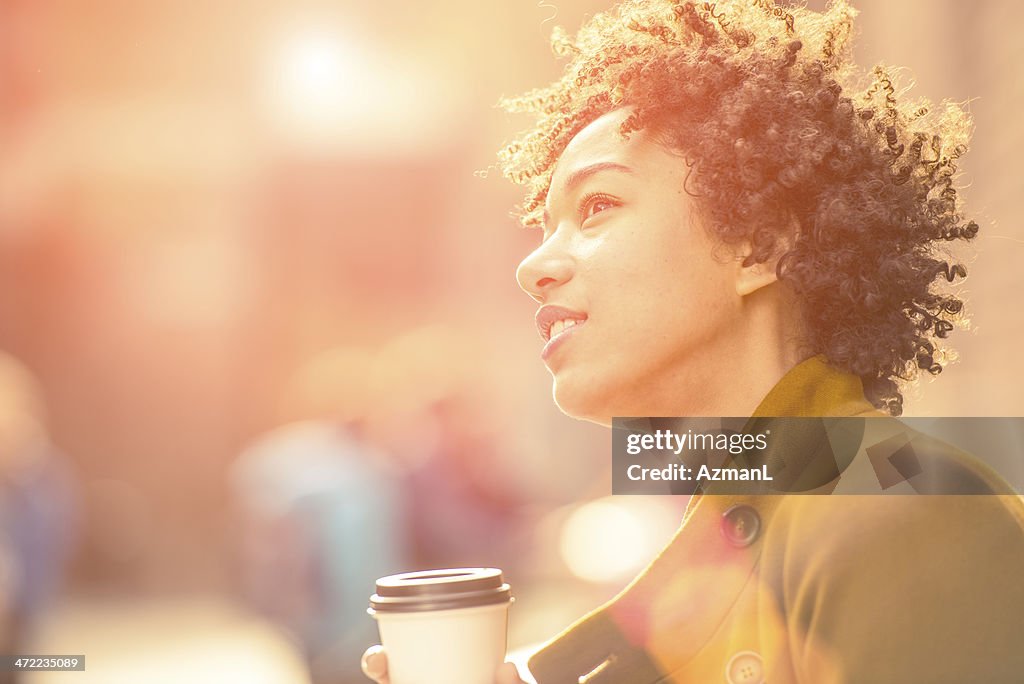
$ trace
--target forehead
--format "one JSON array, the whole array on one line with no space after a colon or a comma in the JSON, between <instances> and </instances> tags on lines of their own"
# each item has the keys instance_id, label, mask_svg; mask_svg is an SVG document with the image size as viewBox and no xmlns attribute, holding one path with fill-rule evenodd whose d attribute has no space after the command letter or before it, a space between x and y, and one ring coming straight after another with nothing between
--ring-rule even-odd
<instances>
[{"instance_id":1,"label":"forehead","mask_svg":"<svg viewBox=\"0 0 1024 684\"><path fill-rule=\"evenodd\" d=\"M568 144L560 156L553 170L549 193L549 200L560 196L565 190L566 182L575 172L593 165L612 162L629 167L636 175L650 177L654 175L676 175L683 165L681 158L673 154L654 141L645 130L633 131L625 138L621 132L621 126L631 113L626 109L619 109L599 117L582 129Z\"/></svg>"}]
</instances>

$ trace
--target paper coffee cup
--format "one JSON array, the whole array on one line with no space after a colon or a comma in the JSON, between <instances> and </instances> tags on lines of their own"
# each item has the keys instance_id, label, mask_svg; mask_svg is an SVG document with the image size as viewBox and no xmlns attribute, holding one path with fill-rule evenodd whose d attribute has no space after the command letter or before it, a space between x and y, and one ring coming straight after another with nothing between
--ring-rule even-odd
<instances>
[{"instance_id":1,"label":"paper coffee cup","mask_svg":"<svg viewBox=\"0 0 1024 684\"><path fill-rule=\"evenodd\" d=\"M493 684L495 672L506 656L508 609L513 599L500 570L489 568L463 568L412 572L384 577L376 581L376 592L371 598L368 612L377 620L382 644L387 655L390 684Z\"/></svg>"}]
</instances>

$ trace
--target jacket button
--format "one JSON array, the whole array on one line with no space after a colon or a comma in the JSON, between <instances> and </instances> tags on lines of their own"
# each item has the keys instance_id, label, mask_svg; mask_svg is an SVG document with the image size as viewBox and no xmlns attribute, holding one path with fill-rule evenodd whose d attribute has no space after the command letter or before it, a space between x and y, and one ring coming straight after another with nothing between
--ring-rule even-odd
<instances>
[{"instance_id":1,"label":"jacket button","mask_svg":"<svg viewBox=\"0 0 1024 684\"><path fill-rule=\"evenodd\" d=\"M731 545L741 548L751 545L758 538L761 528L761 520L756 510L748 505L739 504L731 507L722 514L721 527L722 534Z\"/></svg>"},{"instance_id":2,"label":"jacket button","mask_svg":"<svg viewBox=\"0 0 1024 684\"><path fill-rule=\"evenodd\" d=\"M763 664L760 655L752 651L743 651L735 654L729 661L726 667L726 679L729 684L763 684L764 680Z\"/></svg>"}]
</instances>

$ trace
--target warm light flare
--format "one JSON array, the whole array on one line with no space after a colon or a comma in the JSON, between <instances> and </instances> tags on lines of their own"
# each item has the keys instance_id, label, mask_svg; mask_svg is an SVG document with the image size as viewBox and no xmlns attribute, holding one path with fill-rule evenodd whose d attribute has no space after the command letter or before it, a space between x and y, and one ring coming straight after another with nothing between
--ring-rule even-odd
<instances>
[{"instance_id":1,"label":"warm light flare","mask_svg":"<svg viewBox=\"0 0 1024 684\"><path fill-rule=\"evenodd\" d=\"M450 83L439 79L432 66L415 55L389 51L378 44L363 42L340 27L325 23L316 27L297 26L283 33L277 48L270 51L271 60L263 99L272 127L288 144L306 149L331 153L356 151L377 156L398 153L404 155L418 153L442 142L449 133L451 119L463 104L464 93L452 92Z\"/></svg>"},{"instance_id":2,"label":"warm light flare","mask_svg":"<svg viewBox=\"0 0 1024 684\"><path fill-rule=\"evenodd\" d=\"M285 42L276 56L272 85L273 105L279 116L296 128L323 134L325 128L344 118L346 103L353 104L346 95L361 89L366 84L359 82L365 77L366 69L358 53L339 35L326 32L301 32L292 36Z\"/></svg>"},{"instance_id":3,"label":"warm light flare","mask_svg":"<svg viewBox=\"0 0 1024 684\"><path fill-rule=\"evenodd\" d=\"M613 582L627 579L644 565L656 548L657 540L649 532L649 519L641 512L607 497L581 505L570 514L563 527L560 546L562 558L573 574L579 578L594 582Z\"/></svg>"}]
</instances>

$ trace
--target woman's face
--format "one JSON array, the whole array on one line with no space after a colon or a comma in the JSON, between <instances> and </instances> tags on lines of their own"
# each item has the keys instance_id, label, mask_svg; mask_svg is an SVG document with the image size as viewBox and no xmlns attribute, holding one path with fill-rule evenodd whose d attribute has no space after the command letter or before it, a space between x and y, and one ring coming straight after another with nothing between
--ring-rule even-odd
<instances>
[{"instance_id":1,"label":"woman's face","mask_svg":"<svg viewBox=\"0 0 1024 684\"><path fill-rule=\"evenodd\" d=\"M616 110L592 122L570 142L555 167L546 204L546 223L542 244L520 264L517 275L520 286L542 305L536 317L544 343L542 357L554 378L554 401L567 414L607 424L613 416L698 415L702 399L713 396L727 373L721 375L722 365L740 351L742 298L737 292L738 261L730 251L713 241L699 223L692 198L683 190L687 169L683 157L662 147L641 130L624 139L618 130L629 111Z\"/></svg>"}]
</instances>

